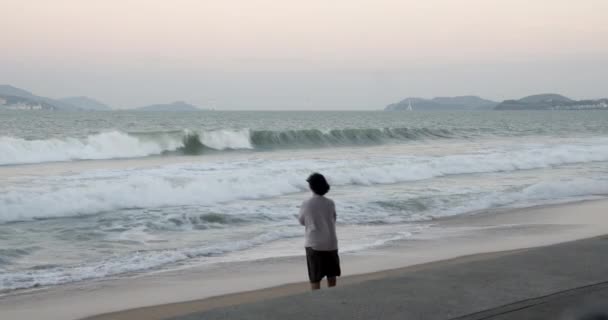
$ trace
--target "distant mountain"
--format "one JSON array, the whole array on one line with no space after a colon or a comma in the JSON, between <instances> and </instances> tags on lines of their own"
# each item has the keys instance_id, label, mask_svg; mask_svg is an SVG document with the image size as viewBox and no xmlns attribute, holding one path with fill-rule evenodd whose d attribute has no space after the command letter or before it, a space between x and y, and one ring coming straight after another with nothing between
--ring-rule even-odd
<instances>
[{"instance_id":1,"label":"distant mountain","mask_svg":"<svg viewBox=\"0 0 608 320\"><path fill-rule=\"evenodd\" d=\"M586 100L574 100L558 94L539 94L525 97L518 100L506 100L497 105L494 109L497 110L584 110L601 109L608 110L608 99Z\"/></svg>"},{"instance_id":2,"label":"distant mountain","mask_svg":"<svg viewBox=\"0 0 608 320\"><path fill-rule=\"evenodd\" d=\"M411 105L412 110L432 111L469 110L489 110L495 107L499 103L481 98L476 96L457 96L455 97L436 97L432 99L416 98L414 97L405 99L399 102L388 105L385 109L385 111L402 111L409 110Z\"/></svg>"},{"instance_id":3,"label":"distant mountain","mask_svg":"<svg viewBox=\"0 0 608 320\"><path fill-rule=\"evenodd\" d=\"M31 93L25 90L8 85L0 85L0 94L5 95L20 97L34 98L35 96Z\"/></svg>"},{"instance_id":4,"label":"distant mountain","mask_svg":"<svg viewBox=\"0 0 608 320\"><path fill-rule=\"evenodd\" d=\"M26 90L8 85L0 85L0 110L40 110L63 111L80 111L103 110L112 110L109 106L92 98L81 96L69 97L58 99L54 99L36 95ZM136 111L195 111L202 110L197 107L182 101L165 104L158 104L135 108Z\"/></svg>"},{"instance_id":5,"label":"distant mountain","mask_svg":"<svg viewBox=\"0 0 608 320\"><path fill-rule=\"evenodd\" d=\"M481 98L477 96L457 96L455 97L438 97L431 99L442 105L449 106L455 108L459 108L475 110L484 109L490 109L499 103L497 102Z\"/></svg>"},{"instance_id":6,"label":"distant mountain","mask_svg":"<svg viewBox=\"0 0 608 320\"><path fill-rule=\"evenodd\" d=\"M66 102L50 98L39 96L25 90L8 85L0 85L0 108L20 110L44 110L67 111L74 111L81 109Z\"/></svg>"},{"instance_id":7,"label":"distant mountain","mask_svg":"<svg viewBox=\"0 0 608 320\"><path fill-rule=\"evenodd\" d=\"M140 111L197 111L202 110L195 106L182 101L177 101L172 103L166 104L158 104L140 107L133 110Z\"/></svg>"},{"instance_id":8,"label":"distant mountain","mask_svg":"<svg viewBox=\"0 0 608 320\"><path fill-rule=\"evenodd\" d=\"M575 101L562 95L549 93L550 94L540 94L528 96L523 98L519 99L520 102L525 103L531 104L546 103L570 103Z\"/></svg>"},{"instance_id":9,"label":"distant mountain","mask_svg":"<svg viewBox=\"0 0 608 320\"><path fill-rule=\"evenodd\" d=\"M59 99L59 100L84 110L88 110L107 111L111 110L111 108L105 104L94 99L88 97L82 96L76 97L68 97Z\"/></svg>"}]
</instances>

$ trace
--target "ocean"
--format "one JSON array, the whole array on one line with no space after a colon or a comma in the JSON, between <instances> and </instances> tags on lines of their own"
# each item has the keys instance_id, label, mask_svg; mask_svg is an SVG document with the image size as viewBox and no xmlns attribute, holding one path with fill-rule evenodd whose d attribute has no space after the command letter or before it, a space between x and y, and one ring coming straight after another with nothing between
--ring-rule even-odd
<instances>
[{"instance_id":1,"label":"ocean","mask_svg":"<svg viewBox=\"0 0 608 320\"><path fill-rule=\"evenodd\" d=\"M328 196L336 202L338 214L338 233L341 253L362 252L421 237L440 219L474 214L500 214L498 209L514 208L601 198L608 194L608 111L472 112L177 112L173 113L113 111L109 112L0 112L0 294L7 295L23 290L86 281L125 277L204 264L303 255L303 230L294 217L300 204L308 195L306 177L314 171L325 174L333 187Z\"/></svg>"}]
</instances>

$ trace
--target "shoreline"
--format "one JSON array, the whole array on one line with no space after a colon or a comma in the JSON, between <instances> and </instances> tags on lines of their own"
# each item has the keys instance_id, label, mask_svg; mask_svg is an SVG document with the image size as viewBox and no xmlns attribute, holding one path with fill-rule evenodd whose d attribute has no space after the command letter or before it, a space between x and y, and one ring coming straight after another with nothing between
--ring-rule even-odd
<instances>
[{"instance_id":1,"label":"shoreline","mask_svg":"<svg viewBox=\"0 0 608 320\"><path fill-rule=\"evenodd\" d=\"M0 316L10 318L85 319L89 320L146 319L164 319L203 310L207 310L308 292L309 288L305 278L305 266L299 256L201 267L192 267L171 271L166 271L129 278L72 284L0 298ZM342 255L347 276L339 278L338 286L345 286L419 270L429 269L467 261L491 259L549 245L600 236L608 233L608 222L602 221L600 211L608 205L608 200L591 200L586 201L511 210L489 214L481 213L436 221L441 236L402 241L382 248ZM36 303L36 310L31 310L32 303Z\"/></svg>"}]
</instances>

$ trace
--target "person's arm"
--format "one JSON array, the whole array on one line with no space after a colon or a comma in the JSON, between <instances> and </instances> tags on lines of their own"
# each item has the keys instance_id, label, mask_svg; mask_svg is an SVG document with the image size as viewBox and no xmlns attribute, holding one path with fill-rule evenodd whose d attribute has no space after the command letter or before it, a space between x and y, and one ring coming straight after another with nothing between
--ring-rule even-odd
<instances>
[{"instance_id":1,"label":"person's arm","mask_svg":"<svg viewBox=\"0 0 608 320\"><path fill-rule=\"evenodd\" d=\"M301 208L300 206L299 214L297 216L299 223L304 226L305 224L305 203L302 203Z\"/></svg>"},{"instance_id":2,"label":"person's arm","mask_svg":"<svg viewBox=\"0 0 608 320\"><path fill-rule=\"evenodd\" d=\"M333 212L334 223L335 222L337 221L337 215L336 211L335 204L332 200Z\"/></svg>"}]
</instances>

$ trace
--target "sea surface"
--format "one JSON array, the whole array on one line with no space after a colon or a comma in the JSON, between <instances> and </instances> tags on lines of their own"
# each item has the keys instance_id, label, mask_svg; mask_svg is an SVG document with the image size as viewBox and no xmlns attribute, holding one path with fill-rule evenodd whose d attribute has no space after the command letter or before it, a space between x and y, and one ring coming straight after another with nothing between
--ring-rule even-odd
<instances>
[{"instance_id":1,"label":"sea surface","mask_svg":"<svg viewBox=\"0 0 608 320\"><path fill-rule=\"evenodd\" d=\"M345 252L368 250L421 236L440 218L491 212L497 208L523 207L604 197L608 192L608 111L498 112L223 112L208 111L169 113L115 111L111 112L0 112L0 294L10 294L21 290L83 281L122 277L196 265L298 255L303 255L303 230L294 217L301 202L308 196L306 177L313 172L325 173L333 187L329 195L337 204L340 251Z\"/></svg>"}]
</instances>

